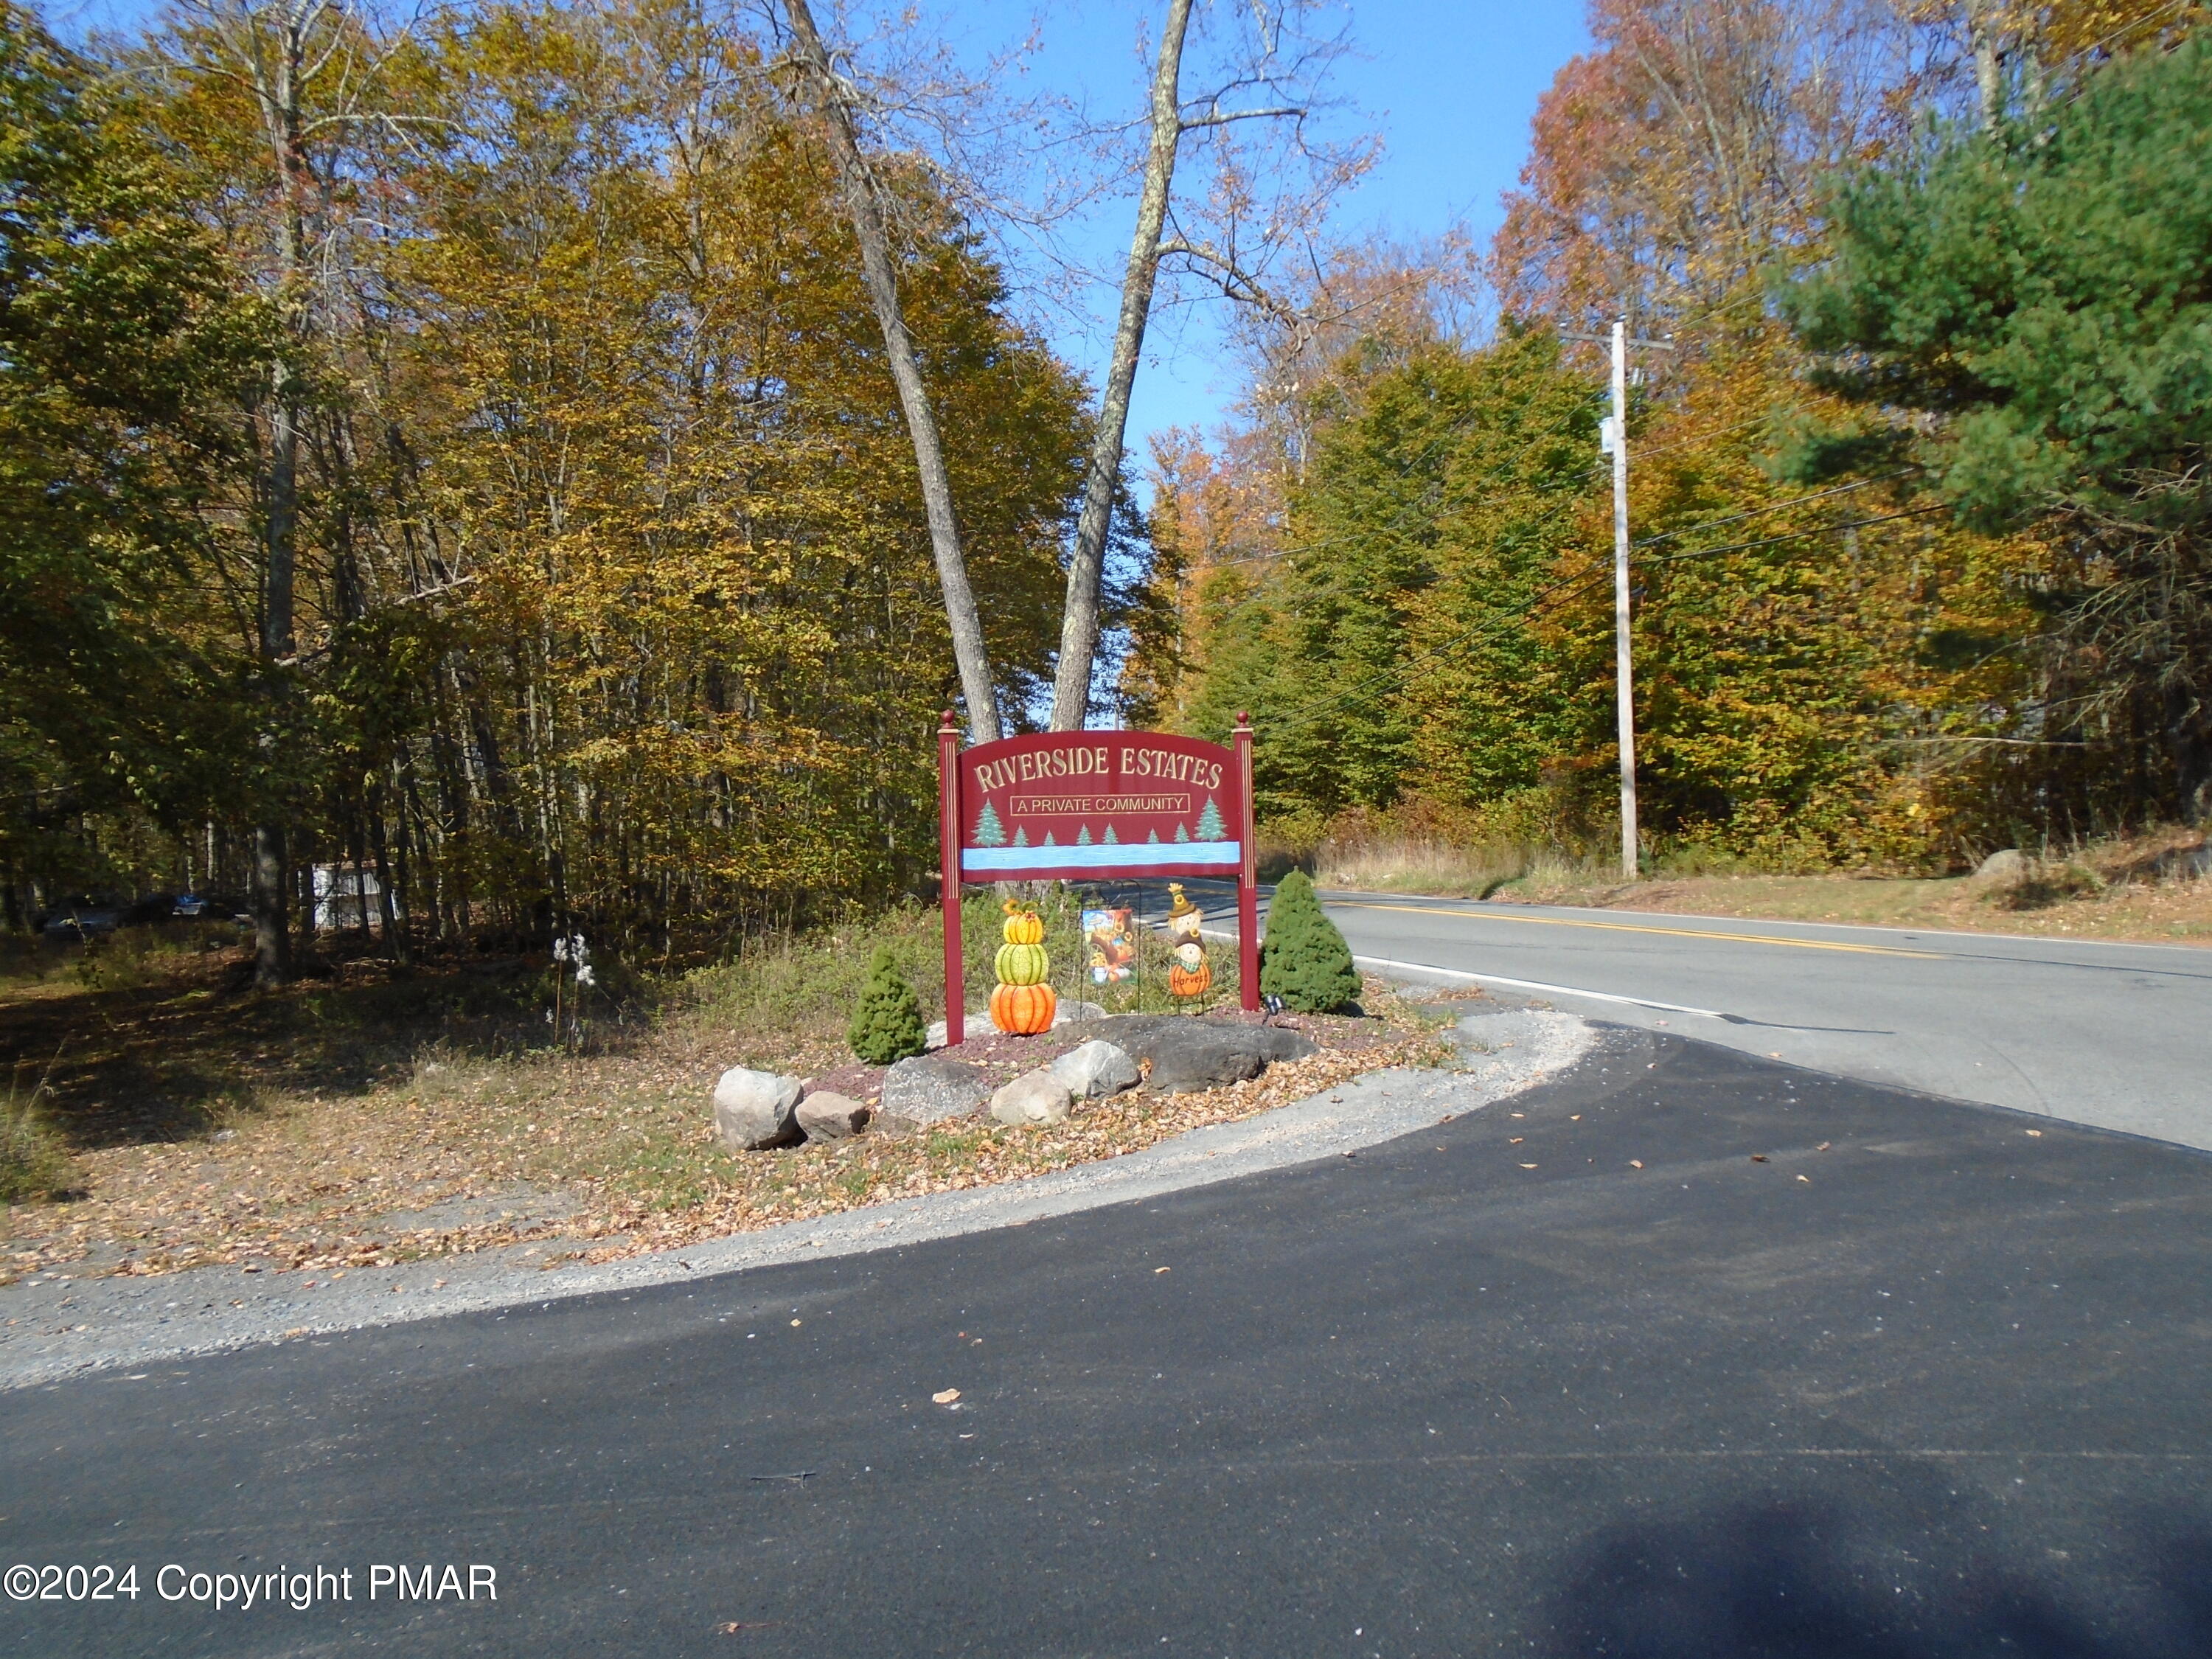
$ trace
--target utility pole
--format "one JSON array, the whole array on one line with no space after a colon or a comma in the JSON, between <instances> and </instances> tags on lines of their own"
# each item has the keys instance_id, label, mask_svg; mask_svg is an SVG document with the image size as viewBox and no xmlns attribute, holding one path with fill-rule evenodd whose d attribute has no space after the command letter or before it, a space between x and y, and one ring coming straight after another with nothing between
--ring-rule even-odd
<instances>
[{"instance_id":1,"label":"utility pole","mask_svg":"<svg viewBox=\"0 0 2212 1659\"><path fill-rule=\"evenodd\" d=\"M1616 320L1612 331L1610 440L1613 465L1617 721L1620 764L1622 873L1625 880L1634 881L1639 874L1639 861L1629 568L1628 457L1626 434L1626 321Z\"/></svg>"},{"instance_id":2,"label":"utility pole","mask_svg":"<svg viewBox=\"0 0 2212 1659\"><path fill-rule=\"evenodd\" d=\"M1568 332L1564 337L1611 345L1611 416L1601 429L1601 452L1612 457L1614 500L1614 558L1617 730L1620 757L1621 862L1623 878L1632 882L1640 874L1632 664L1632 606L1629 575L1628 453L1626 435L1626 356L1629 347L1673 350L1671 342L1629 337L1625 319L1614 322L1609 337Z\"/></svg>"}]
</instances>

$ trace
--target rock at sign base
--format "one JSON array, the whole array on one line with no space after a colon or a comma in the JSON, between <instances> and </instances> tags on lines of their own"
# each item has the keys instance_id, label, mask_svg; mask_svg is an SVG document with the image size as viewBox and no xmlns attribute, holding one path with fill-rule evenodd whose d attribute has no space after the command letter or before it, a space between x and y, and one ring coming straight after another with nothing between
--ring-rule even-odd
<instances>
[{"instance_id":1,"label":"rock at sign base","mask_svg":"<svg viewBox=\"0 0 2212 1659\"><path fill-rule=\"evenodd\" d=\"M1105 1017L1105 1008L1096 1003L1064 1000L1059 1003L1054 1023L1055 1028L1072 1023ZM995 1029L988 1007L968 1012L964 1031L969 1037L990 1035ZM927 1024L925 1040L927 1048L932 1050L945 1048L948 1033L946 1022L941 1019Z\"/></svg>"},{"instance_id":2,"label":"rock at sign base","mask_svg":"<svg viewBox=\"0 0 2212 1659\"><path fill-rule=\"evenodd\" d=\"M896 1133L945 1121L972 1117L981 1111L990 1095L989 1074L982 1066L938 1055L922 1055L899 1060L884 1075L878 1114L885 1127Z\"/></svg>"},{"instance_id":3,"label":"rock at sign base","mask_svg":"<svg viewBox=\"0 0 2212 1659\"><path fill-rule=\"evenodd\" d=\"M1103 1098L1137 1086L1143 1079L1136 1060L1124 1049L1106 1041L1091 1040L1055 1059L1048 1069L1073 1095L1081 1098Z\"/></svg>"},{"instance_id":4,"label":"rock at sign base","mask_svg":"<svg viewBox=\"0 0 2212 1659\"><path fill-rule=\"evenodd\" d=\"M965 1017L964 1035L970 1036L987 1035L994 1029L988 1008L969 1010ZM947 1046L948 1029L946 1021L941 1019L930 1023L926 1029L925 1045L927 1049L935 1050Z\"/></svg>"},{"instance_id":5,"label":"rock at sign base","mask_svg":"<svg viewBox=\"0 0 2212 1659\"><path fill-rule=\"evenodd\" d=\"M847 1138L862 1132L870 1120L871 1109L860 1101L830 1090L805 1094L796 1108L795 1121L811 1143Z\"/></svg>"},{"instance_id":6,"label":"rock at sign base","mask_svg":"<svg viewBox=\"0 0 2212 1659\"><path fill-rule=\"evenodd\" d=\"M1067 1118L1071 1104L1070 1090L1049 1066L1031 1071L1001 1087L991 1097L990 1115L998 1121L1013 1127L1056 1123Z\"/></svg>"},{"instance_id":7,"label":"rock at sign base","mask_svg":"<svg viewBox=\"0 0 2212 1659\"><path fill-rule=\"evenodd\" d=\"M1304 1058L1318 1051L1311 1040L1294 1030L1182 1015L1125 1015L1088 1023L1080 1034L1111 1042L1142 1061L1152 1061L1145 1085L1155 1094L1201 1091L1259 1076L1271 1062Z\"/></svg>"},{"instance_id":8,"label":"rock at sign base","mask_svg":"<svg viewBox=\"0 0 2212 1659\"><path fill-rule=\"evenodd\" d=\"M794 1118L802 1085L797 1078L733 1066L720 1076L714 1095L714 1110L718 1135L730 1151L759 1150L794 1144L802 1137Z\"/></svg>"}]
</instances>

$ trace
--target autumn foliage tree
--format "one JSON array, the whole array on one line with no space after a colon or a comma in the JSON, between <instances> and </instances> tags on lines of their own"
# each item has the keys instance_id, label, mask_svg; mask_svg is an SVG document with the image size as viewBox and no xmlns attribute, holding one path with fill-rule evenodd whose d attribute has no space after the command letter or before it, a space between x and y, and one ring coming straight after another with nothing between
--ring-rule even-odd
<instances>
[{"instance_id":1,"label":"autumn foliage tree","mask_svg":"<svg viewBox=\"0 0 2212 1659\"><path fill-rule=\"evenodd\" d=\"M196 752L221 787L137 798L76 824L82 884L243 887L257 824L281 810L294 869L280 896L304 912L307 866L338 863L375 872L384 948L582 929L636 951L689 951L910 886L933 862L929 732L957 684L914 465L822 134L780 100L739 18L651 4L483 5L441 14L400 34L362 15L337 17L378 79L374 119L316 126L306 292L270 263L268 155L251 89L191 37L118 66L152 94L133 118L180 182L167 281L276 319L297 434L289 651L268 650L270 421L282 413L265 371L219 386L195 495L177 498L172 548L207 547L203 566L168 574L142 559L141 634L167 646L219 636L230 667L143 706L229 726ZM947 455L1004 699L1017 706L1048 677L1066 533L1090 428L1077 377L1012 318L1001 275L924 175L892 170L887 186L901 193L904 299L948 433ZM121 750L72 746L69 787L112 801ZM67 733L25 697L9 712L47 743ZM280 724L237 717L273 674ZM50 895L62 875L52 862L18 867ZM118 719L144 685L100 688ZM312 327L272 302L294 295Z\"/></svg>"},{"instance_id":2,"label":"autumn foliage tree","mask_svg":"<svg viewBox=\"0 0 2212 1659\"><path fill-rule=\"evenodd\" d=\"M1836 314L1811 345L1861 354L1859 381L1827 377L1773 299L1778 268L1817 266L1834 235L1921 281L1980 295L2009 280L2010 206L1970 235L1955 210L1901 179L1834 217L1833 184L1872 160L1916 155L1928 122L2018 124L2022 167L2062 167L2067 125L2128 53L2163 53L2188 34L2197 9L2145 4L1886 8L1761 1L1595 0L1591 51L1564 67L1537 111L1528 161L1490 253L1498 322L1451 325L1449 262L1410 249L1379 291L1414 296L1394 312L1364 303L1353 258L1255 366L1243 421L1208 452L1184 444L1156 467L1163 562L1176 586L1127 682L1191 730L1213 732L1248 704L1261 720L1260 807L1296 839L1373 829L1584 850L1606 839L1613 772L1609 501L1591 435L1605 385L1595 335L1618 319L1674 348L1638 358L1629 412L1640 784L1656 844L1792 866L1951 864L1993 846L2124 826L2173 808L2148 739L2155 712L2104 719L2096 748L2051 721L2071 696L2050 629L2069 557L2036 514L1958 515L1933 469L1946 446L1848 447L1869 406L1899 396L1929 419L1951 347L1927 336L1926 352L1845 320L1843 295L1878 295L1848 263L1817 302ZM2112 271L2102 289L2113 328L2157 285ZM2174 611L2162 646L2146 628L2127 636L2181 685ZM2095 359L2077 343L2037 356L2057 386ZM1265 500L1228 554L1222 503ZM1813 432L1842 434L1821 477L1801 458ZM2112 223L2146 198L2114 179ZM1948 266L1923 242L1959 238Z\"/></svg>"}]
</instances>

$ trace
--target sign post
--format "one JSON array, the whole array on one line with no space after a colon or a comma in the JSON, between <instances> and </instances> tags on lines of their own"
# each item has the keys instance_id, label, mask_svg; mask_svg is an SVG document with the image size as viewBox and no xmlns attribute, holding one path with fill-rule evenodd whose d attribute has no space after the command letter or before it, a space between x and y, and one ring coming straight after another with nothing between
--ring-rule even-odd
<instances>
[{"instance_id":1,"label":"sign post","mask_svg":"<svg viewBox=\"0 0 2212 1659\"><path fill-rule=\"evenodd\" d=\"M1257 1012L1260 1006L1259 939L1256 911L1256 854L1253 800L1253 732L1249 713L1239 711L1233 732L1234 754L1243 811L1241 837L1243 854L1238 881L1239 963L1242 1006L1246 1012Z\"/></svg>"},{"instance_id":2,"label":"sign post","mask_svg":"<svg viewBox=\"0 0 2212 1659\"><path fill-rule=\"evenodd\" d=\"M961 934L960 808L957 730L952 709L942 713L939 737L940 775L940 867L944 914L943 942L948 1047L964 1041L964 988L963 985L963 948Z\"/></svg>"},{"instance_id":3,"label":"sign post","mask_svg":"<svg viewBox=\"0 0 2212 1659\"><path fill-rule=\"evenodd\" d=\"M941 868L948 1046L965 1039L960 896L963 884L1024 879L1228 876L1237 883L1241 1000L1246 1012L1260 1009L1250 722L1240 713L1231 748L1166 733L1122 731L1046 733L1014 737L962 751L950 710L939 726Z\"/></svg>"}]
</instances>

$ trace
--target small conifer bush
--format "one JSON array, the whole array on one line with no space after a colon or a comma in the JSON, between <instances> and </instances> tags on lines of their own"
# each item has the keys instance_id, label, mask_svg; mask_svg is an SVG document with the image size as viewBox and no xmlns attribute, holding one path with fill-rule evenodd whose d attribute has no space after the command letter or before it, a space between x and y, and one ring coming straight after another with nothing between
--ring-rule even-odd
<instances>
[{"instance_id":1,"label":"small conifer bush","mask_svg":"<svg viewBox=\"0 0 2212 1659\"><path fill-rule=\"evenodd\" d=\"M879 945L874 953L868 978L854 1015L848 1036L856 1057L871 1065L885 1066L926 1051L926 1030L917 997L910 983L899 970L890 946Z\"/></svg>"},{"instance_id":2,"label":"small conifer bush","mask_svg":"<svg viewBox=\"0 0 2212 1659\"><path fill-rule=\"evenodd\" d=\"M1343 934L1324 915L1310 878L1303 872L1292 871L1277 886L1269 909L1261 953L1261 989L1263 994L1279 998L1285 1007L1299 1012L1331 1012L1355 1001L1361 981Z\"/></svg>"}]
</instances>

